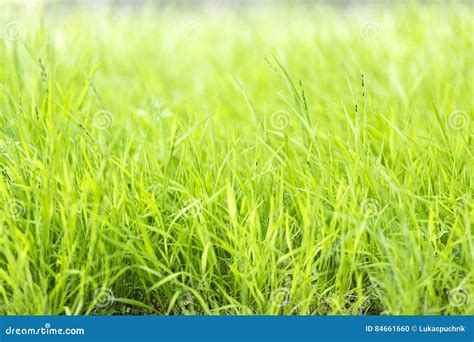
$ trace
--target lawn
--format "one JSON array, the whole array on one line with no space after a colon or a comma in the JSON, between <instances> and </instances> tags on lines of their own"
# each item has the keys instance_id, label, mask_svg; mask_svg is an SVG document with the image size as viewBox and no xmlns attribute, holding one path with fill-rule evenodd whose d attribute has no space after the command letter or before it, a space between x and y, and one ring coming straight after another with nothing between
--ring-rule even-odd
<instances>
[{"instance_id":1,"label":"lawn","mask_svg":"<svg viewBox=\"0 0 474 342\"><path fill-rule=\"evenodd\" d=\"M0 2L0 314L89 315L133 314L176 315L282 314L287 315L474 314L474 158L474 10L472 4L460 1L434 5L406 2L402 5L345 7L299 2L292 6L274 4L187 8L182 7L109 9L85 4L76 8Z\"/></svg>"}]
</instances>

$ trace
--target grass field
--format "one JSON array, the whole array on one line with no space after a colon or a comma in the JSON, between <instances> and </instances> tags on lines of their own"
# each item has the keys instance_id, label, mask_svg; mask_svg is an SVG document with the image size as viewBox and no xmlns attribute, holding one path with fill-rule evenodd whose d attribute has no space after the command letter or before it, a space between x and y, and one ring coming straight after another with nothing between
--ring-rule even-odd
<instances>
[{"instance_id":1,"label":"grass field","mask_svg":"<svg viewBox=\"0 0 474 342\"><path fill-rule=\"evenodd\" d=\"M187 9L99 10L84 6L72 11L0 4L0 267L0 314L298 314L474 314L473 174L474 14L472 5L455 2L444 5L409 4L388 7L319 7L267 5L253 8Z\"/></svg>"}]
</instances>

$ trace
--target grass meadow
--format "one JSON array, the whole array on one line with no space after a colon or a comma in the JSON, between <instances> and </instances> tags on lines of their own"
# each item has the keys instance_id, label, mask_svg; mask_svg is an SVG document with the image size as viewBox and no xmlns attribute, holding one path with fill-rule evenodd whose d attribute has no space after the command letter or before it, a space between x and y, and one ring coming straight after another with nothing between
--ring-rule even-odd
<instances>
[{"instance_id":1,"label":"grass meadow","mask_svg":"<svg viewBox=\"0 0 474 342\"><path fill-rule=\"evenodd\" d=\"M474 10L469 2L420 3L408 1L387 6L309 5L300 1L290 5L272 3L193 8L172 6L113 9L84 4L75 8L29 3L0 3L0 314L87 315L275 315L473 314L474 134L473 109L474 83Z\"/></svg>"}]
</instances>

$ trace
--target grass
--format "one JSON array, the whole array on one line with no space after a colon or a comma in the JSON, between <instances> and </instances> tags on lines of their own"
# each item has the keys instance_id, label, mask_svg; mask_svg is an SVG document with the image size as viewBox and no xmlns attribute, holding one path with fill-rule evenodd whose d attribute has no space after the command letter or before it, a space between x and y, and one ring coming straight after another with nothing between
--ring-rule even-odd
<instances>
[{"instance_id":1,"label":"grass","mask_svg":"<svg viewBox=\"0 0 474 342\"><path fill-rule=\"evenodd\" d=\"M473 121L473 7L466 4L424 5L413 3L387 8L284 7L273 5L254 8L176 10L100 11L85 7L72 11L30 7L30 12L4 3L0 12L0 62L0 314L161 314L299 314L474 314L473 227Z\"/></svg>"}]
</instances>

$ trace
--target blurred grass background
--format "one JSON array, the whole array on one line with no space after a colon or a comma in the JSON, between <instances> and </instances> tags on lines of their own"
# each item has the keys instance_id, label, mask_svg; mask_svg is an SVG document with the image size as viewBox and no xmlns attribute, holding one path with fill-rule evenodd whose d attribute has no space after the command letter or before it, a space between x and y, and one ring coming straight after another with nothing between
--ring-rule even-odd
<instances>
[{"instance_id":1,"label":"blurred grass background","mask_svg":"<svg viewBox=\"0 0 474 342\"><path fill-rule=\"evenodd\" d=\"M366 2L362 5L298 2L193 6L159 5L152 2L106 6L91 2L61 3L1 3L0 19L3 37L0 47L0 166L0 197L4 207L0 220L0 312L12 314L472 314L473 130L473 10L468 2L423 3L410 1L395 3Z\"/></svg>"}]
</instances>

